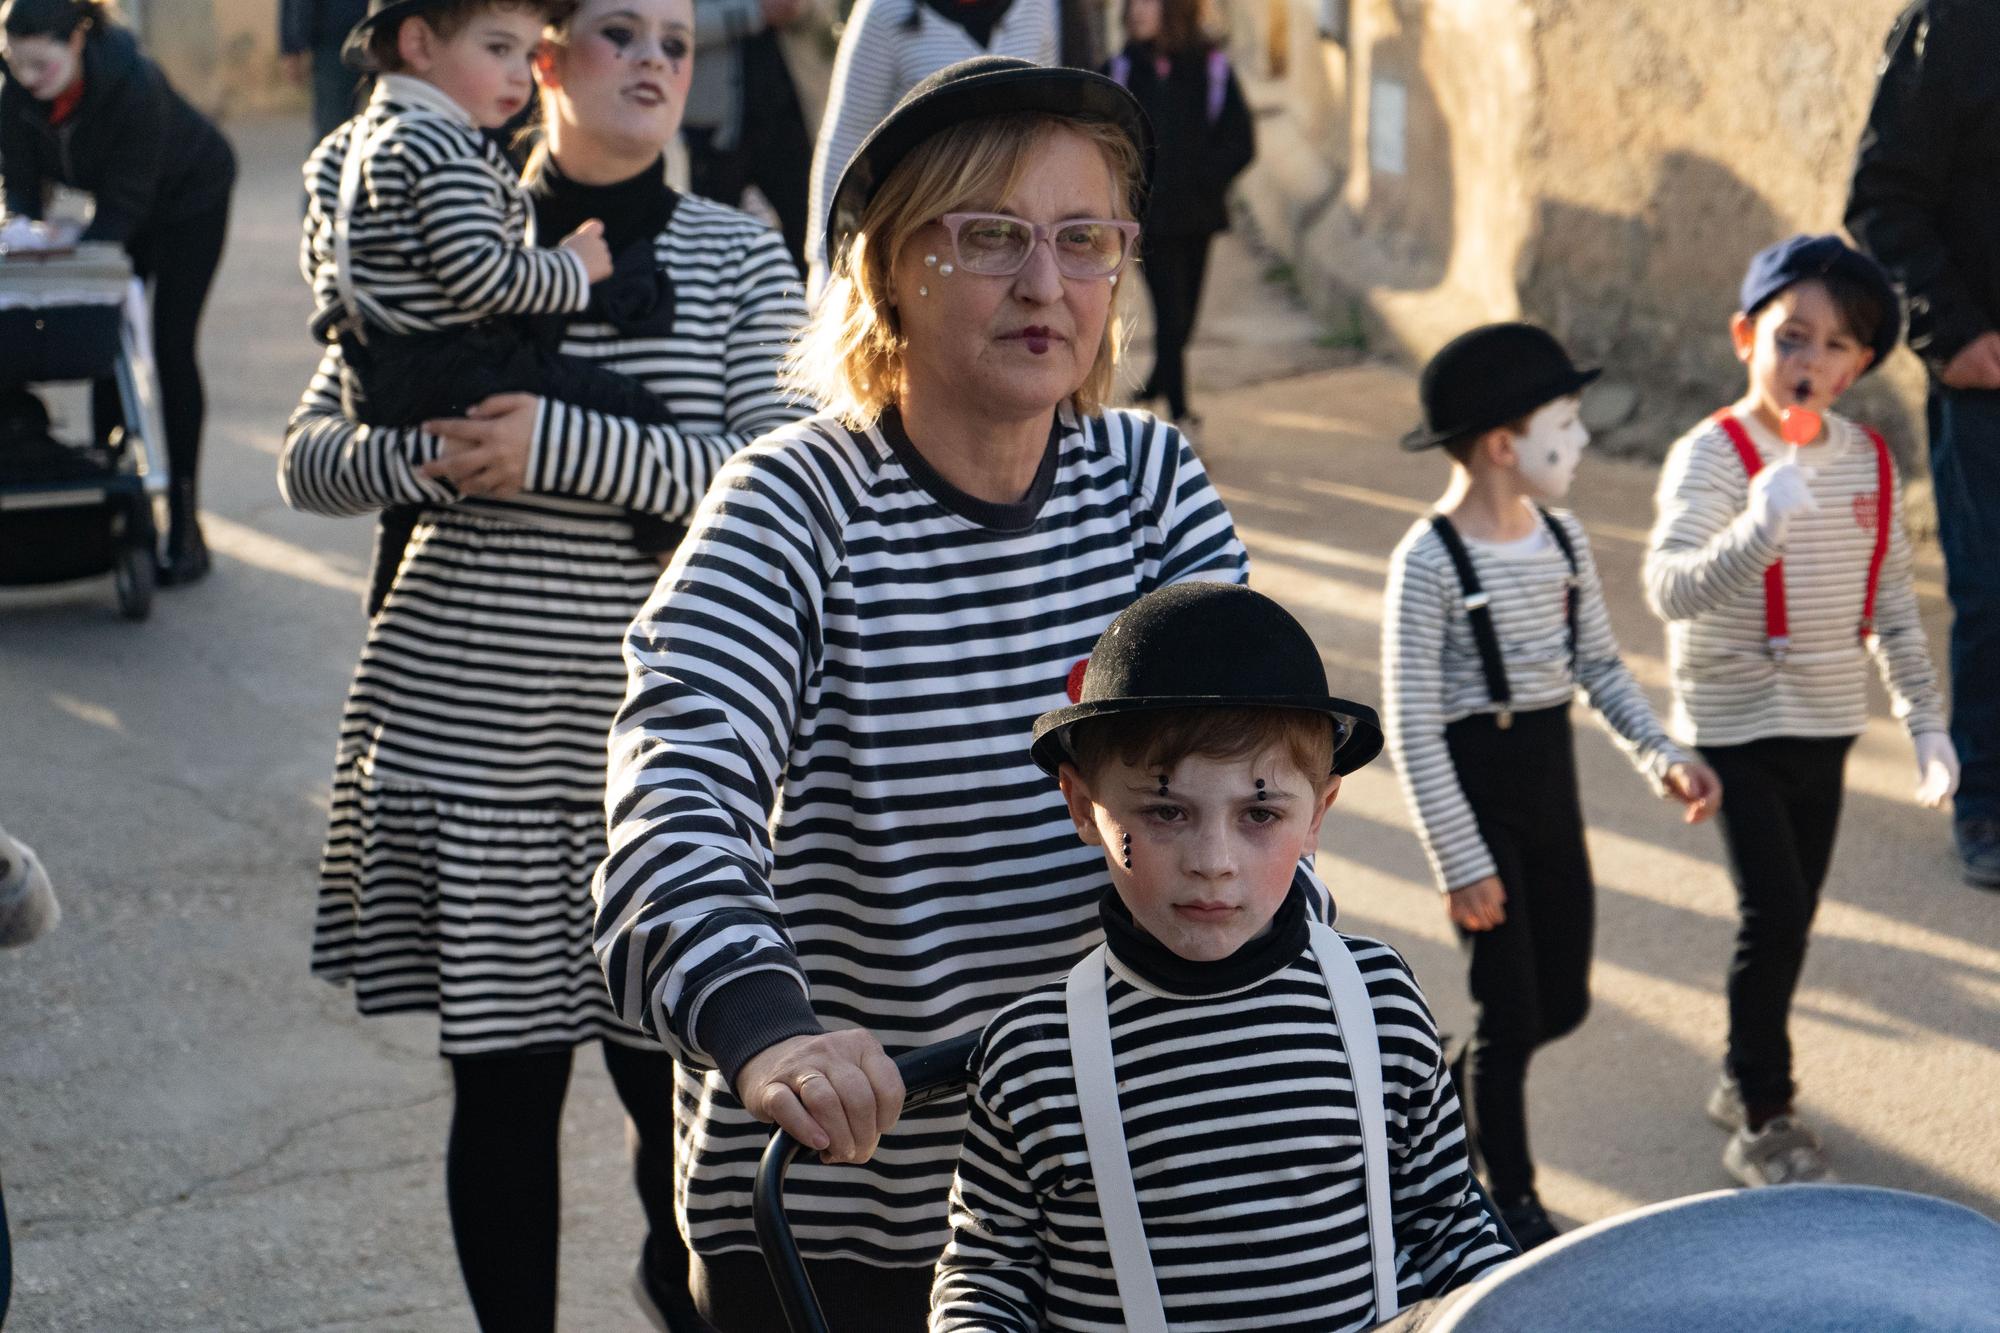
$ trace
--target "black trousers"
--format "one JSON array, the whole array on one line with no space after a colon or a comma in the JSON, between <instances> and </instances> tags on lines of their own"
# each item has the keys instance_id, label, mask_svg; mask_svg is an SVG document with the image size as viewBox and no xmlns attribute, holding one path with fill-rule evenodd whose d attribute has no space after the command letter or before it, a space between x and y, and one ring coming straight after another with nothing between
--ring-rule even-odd
<instances>
[{"instance_id":1,"label":"black trousers","mask_svg":"<svg viewBox=\"0 0 2000 1333\"><path fill-rule=\"evenodd\" d=\"M228 205L185 222L151 228L130 238L126 246L136 276L149 283L152 344L159 387L166 460L171 478L192 485L198 476L200 448L205 416L205 393L198 363L198 325L222 257L228 222ZM99 380L93 388L93 416L100 438L124 415L115 380Z\"/></svg>"},{"instance_id":2,"label":"black trousers","mask_svg":"<svg viewBox=\"0 0 2000 1333\"><path fill-rule=\"evenodd\" d=\"M1729 1028L1726 1067L1739 1082L1752 1125L1789 1111L1795 1091L1787 1017L1805 958L1807 938L1832 858L1841 807L1845 762L1853 738L1779 737L1737 745L1702 747L1702 757L1720 776L1725 794L1719 825L1739 906L1739 930L1727 981Z\"/></svg>"},{"instance_id":3,"label":"black trousers","mask_svg":"<svg viewBox=\"0 0 2000 1333\"><path fill-rule=\"evenodd\" d=\"M1504 1205L1533 1190L1534 1174L1526 1124L1525 1077L1534 1050L1575 1030L1587 1015L1594 922L1594 887L1585 844L1568 709L1556 707L1516 714L1504 730L1492 715L1477 715L1449 725L1445 734L1454 764L1506 893L1504 922L1485 932L1458 932L1468 954L1475 1027L1456 1064L1471 1144L1497 1200Z\"/></svg>"},{"instance_id":4,"label":"black trousers","mask_svg":"<svg viewBox=\"0 0 2000 1333\"><path fill-rule=\"evenodd\" d=\"M1207 235L1146 237L1141 268L1151 296L1155 318L1155 364L1143 391L1143 397L1165 397L1171 417L1180 418L1189 414L1184 352L1193 336L1212 236Z\"/></svg>"},{"instance_id":5,"label":"black trousers","mask_svg":"<svg viewBox=\"0 0 2000 1333\"><path fill-rule=\"evenodd\" d=\"M922 1333L926 1326L933 1273L932 1267L883 1267L846 1259L806 1262L814 1290L832 1333ZM753 1252L731 1252L692 1259L692 1288L697 1311L720 1333L781 1333L787 1326L761 1255Z\"/></svg>"},{"instance_id":6,"label":"black trousers","mask_svg":"<svg viewBox=\"0 0 2000 1333\"><path fill-rule=\"evenodd\" d=\"M450 1058L455 1096L446 1157L447 1202L462 1273L482 1333L552 1333L556 1326L557 1264L560 1206L558 1142L561 1113L572 1068L572 1048ZM677 1327L700 1328L689 1320L688 1255L674 1218L674 1088L671 1056L604 1042L604 1060L634 1128L634 1176L649 1230L639 1259L650 1293Z\"/></svg>"},{"instance_id":7,"label":"black trousers","mask_svg":"<svg viewBox=\"0 0 2000 1333\"><path fill-rule=\"evenodd\" d=\"M520 320L495 319L467 328L408 336L372 331L365 342L346 335L341 337L343 410L350 419L368 424L408 426L433 418L457 417L485 398L502 392L531 392L590 410L653 424L671 424L673 417L665 402L636 380L583 359L562 355ZM421 514L421 506L391 506L378 516L365 609L371 619L380 611ZM653 514L631 514L636 546L650 554L672 551L685 530Z\"/></svg>"},{"instance_id":8,"label":"black trousers","mask_svg":"<svg viewBox=\"0 0 2000 1333\"><path fill-rule=\"evenodd\" d=\"M764 32L742 39L743 83L742 121L736 145L726 151L715 148L713 127L687 126L683 137L689 151L691 193L732 206L739 205L747 187L754 184L776 212L785 244L802 274L806 270L804 253L813 139L774 33Z\"/></svg>"}]
</instances>

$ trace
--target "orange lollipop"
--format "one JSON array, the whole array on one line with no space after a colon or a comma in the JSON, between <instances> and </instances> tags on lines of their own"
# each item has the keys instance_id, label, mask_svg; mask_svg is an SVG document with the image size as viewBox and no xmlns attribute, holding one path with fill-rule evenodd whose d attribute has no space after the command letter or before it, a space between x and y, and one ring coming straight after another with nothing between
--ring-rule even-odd
<instances>
[{"instance_id":1,"label":"orange lollipop","mask_svg":"<svg viewBox=\"0 0 2000 1333\"><path fill-rule=\"evenodd\" d=\"M1819 435L1822 428L1822 419L1818 413L1804 406L1785 407L1781 415L1781 437L1787 443L1794 446L1802 446L1808 444Z\"/></svg>"}]
</instances>

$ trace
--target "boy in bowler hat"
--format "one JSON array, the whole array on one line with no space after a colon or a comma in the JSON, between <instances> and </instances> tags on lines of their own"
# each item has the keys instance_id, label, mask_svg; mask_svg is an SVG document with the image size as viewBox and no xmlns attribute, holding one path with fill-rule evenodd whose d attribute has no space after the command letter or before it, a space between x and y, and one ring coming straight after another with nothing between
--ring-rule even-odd
<instances>
[{"instance_id":1,"label":"boy in bowler hat","mask_svg":"<svg viewBox=\"0 0 2000 1333\"><path fill-rule=\"evenodd\" d=\"M1589 436L1579 417L1579 393L1599 372L1578 369L1552 335L1530 324L1508 323L1477 327L1448 343L1425 367L1419 385L1426 423L1403 438L1405 450L1444 449L1451 461L1450 480L1432 515L1415 523L1391 555L1382 650L1389 744L1449 918L1468 954L1474 1032L1451 1061L1476 1156L1514 1238L1528 1249L1557 1235L1537 1194L1526 1123L1525 1076L1534 1051L1580 1026L1588 1007L1595 897L1579 800L1569 708L1579 687L1635 765L1660 792L1683 802L1690 823L1712 815L1721 797L1716 775L1670 740L1618 653L1587 536L1573 515L1544 507L1564 496Z\"/></svg>"},{"instance_id":2,"label":"boy in bowler hat","mask_svg":"<svg viewBox=\"0 0 2000 1333\"><path fill-rule=\"evenodd\" d=\"M1731 1133L1722 1161L1732 1176L1752 1187L1815 1180L1828 1171L1823 1147L1796 1112L1788 1013L1805 958L1807 937L1834 850L1848 749L1867 723L1870 656L1914 746L1918 803L1937 808L1951 797L1960 773L1915 596L1894 460L1879 434L1831 410L1834 402L1896 346L1901 322L1898 295L1882 267L1831 235L1799 235L1772 245L1751 259L1729 329L1747 380L1743 396L1675 441L1662 472L1645 569L1647 600L1667 623L1673 691L1672 732L1718 770L1730 793L1719 827L1739 902L1739 926L1727 983L1729 1026L1724 1070L1708 1101L1708 1115Z\"/></svg>"},{"instance_id":3,"label":"boy in bowler hat","mask_svg":"<svg viewBox=\"0 0 2000 1333\"><path fill-rule=\"evenodd\" d=\"M1275 602L1237 584L1178 583L1141 597L1104 631L1071 694L1078 702L1037 719L1031 754L1058 781L1080 839L1103 851L1111 885L1098 907L1107 940L1061 982L1029 993L994 1017L975 1051L970 1116L950 1205L951 1234L933 1288L931 1331L1064 1327L1159 1332L1214 1321L1330 1332L1371 1328L1408 1303L1441 1294L1511 1255L1470 1175L1458 1105L1424 998L1403 960L1386 945L1332 931L1297 873L1345 776L1370 761L1383 744L1373 709L1330 695L1319 655L1307 632Z\"/></svg>"}]
</instances>

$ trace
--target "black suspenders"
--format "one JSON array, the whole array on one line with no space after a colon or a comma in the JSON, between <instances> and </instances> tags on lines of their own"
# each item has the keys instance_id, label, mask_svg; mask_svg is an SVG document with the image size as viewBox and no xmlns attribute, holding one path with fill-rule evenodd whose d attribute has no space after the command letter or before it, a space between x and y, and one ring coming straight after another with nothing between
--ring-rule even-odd
<instances>
[{"instance_id":1,"label":"black suspenders","mask_svg":"<svg viewBox=\"0 0 2000 1333\"><path fill-rule=\"evenodd\" d=\"M1449 518L1435 512L1429 519L1454 566L1490 698L1499 706L1496 723L1501 730L1512 726L1511 692L1490 611L1490 598L1482 588L1464 542ZM1537 511L1569 566L1565 608L1571 670L1574 679L1577 657L1577 594L1578 562L1569 536L1550 512L1537 505Z\"/></svg>"}]
</instances>

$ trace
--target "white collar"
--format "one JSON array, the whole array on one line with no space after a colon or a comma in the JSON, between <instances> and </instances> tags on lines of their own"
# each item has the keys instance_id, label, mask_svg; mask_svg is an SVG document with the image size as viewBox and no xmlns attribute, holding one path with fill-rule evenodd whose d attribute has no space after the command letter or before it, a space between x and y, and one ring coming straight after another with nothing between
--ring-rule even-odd
<instances>
[{"instance_id":1,"label":"white collar","mask_svg":"<svg viewBox=\"0 0 2000 1333\"><path fill-rule=\"evenodd\" d=\"M466 110L443 90L423 79L406 74L385 73L378 76L370 101L370 107L392 102L399 105L438 114L475 130L479 128Z\"/></svg>"}]
</instances>

